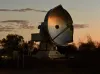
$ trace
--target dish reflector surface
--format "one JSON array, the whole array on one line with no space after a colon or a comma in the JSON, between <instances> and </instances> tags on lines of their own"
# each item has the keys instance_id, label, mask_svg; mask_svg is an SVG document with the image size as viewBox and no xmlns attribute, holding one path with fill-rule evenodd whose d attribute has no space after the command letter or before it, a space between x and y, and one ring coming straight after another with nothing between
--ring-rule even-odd
<instances>
[{"instance_id":1,"label":"dish reflector surface","mask_svg":"<svg viewBox=\"0 0 100 74\"><path fill-rule=\"evenodd\" d=\"M64 9L63 8L61 5L58 6L50 10L47 14L45 18L46 23L47 21L47 26L48 34L49 34L52 41L58 45L64 45L68 43L73 41L73 24L72 26L73 22L72 19L69 13Z\"/></svg>"}]
</instances>

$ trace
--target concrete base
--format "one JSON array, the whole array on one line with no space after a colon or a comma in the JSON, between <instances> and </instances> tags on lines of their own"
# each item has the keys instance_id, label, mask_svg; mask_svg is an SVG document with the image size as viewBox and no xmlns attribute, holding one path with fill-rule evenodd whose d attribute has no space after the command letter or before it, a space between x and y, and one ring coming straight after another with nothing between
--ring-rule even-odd
<instances>
[{"instance_id":1,"label":"concrete base","mask_svg":"<svg viewBox=\"0 0 100 74\"><path fill-rule=\"evenodd\" d=\"M59 51L54 50L52 51L39 51L36 55L32 55L32 56L37 58L40 59L44 59L42 58L48 59L52 59L57 58L66 57L58 52Z\"/></svg>"}]
</instances>

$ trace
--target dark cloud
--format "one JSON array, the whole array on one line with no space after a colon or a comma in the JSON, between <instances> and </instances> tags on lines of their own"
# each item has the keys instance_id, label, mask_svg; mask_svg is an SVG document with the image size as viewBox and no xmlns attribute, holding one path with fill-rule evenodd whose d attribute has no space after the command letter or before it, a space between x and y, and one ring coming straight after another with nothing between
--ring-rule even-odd
<instances>
[{"instance_id":1,"label":"dark cloud","mask_svg":"<svg viewBox=\"0 0 100 74\"><path fill-rule=\"evenodd\" d=\"M78 29L83 28L87 28L88 26L88 24L74 24L74 28Z\"/></svg>"},{"instance_id":2,"label":"dark cloud","mask_svg":"<svg viewBox=\"0 0 100 74\"><path fill-rule=\"evenodd\" d=\"M44 10L31 9L32 8L26 8L24 9L0 9L0 11L9 11L22 12L30 11L43 12L48 12Z\"/></svg>"},{"instance_id":3,"label":"dark cloud","mask_svg":"<svg viewBox=\"0 0 100 74\"><path fill-rule=\"evenodd\" d=\"M4 21L0 21L2 23L10 23L12 26L12 23L15 23L18 25L20 24L20 26L24 26L27 27L29 23L29 21L25 20L6 20ZM15 24L13 24L13 25L14 25Z\"/></svg>"},{"instance_id":4,"label":"dark cloud","mask_svg":"<svg viewBox=\"0 0 100 74\"><path fill-rule=\"evenodd\" d=\"M6 32L14 30L15 28L11 26L1 26L0 24L0 32L5 31L5 32L8 31Z\"/></svg>"},{"instance_id":5,"label":"dark cloud","mask_svg":"<svg viewBox=\"0 0 100 74\"><path fill-rule=\"evenodd\" d=\"M9 32L13 30L7 29L0 29L0 32Z\"/></svg>"},{"instance_id":6,"label":"dark cloud","mask_svg":"<svg viewBox=\"0 0 100 74\"><path fill-rule=\"evenodd\" d=\"M7 30L5 31L9 30L10 31L16 29L33 29L34 27L32 24L30 25L29 21L25 20L7 20L3 21L0 21L1 24L6 23L7 25L8 26L2 25L4 26L0 25L0 31L4 31ZM15 23L17 24L14 24Z\"/></svg>"},{"instance_id":7,"label":"dark cloud","mask_svg":"<svg viewBox=\"0 0 100 74\"><path fill-rule=\"evenodd\" d=\"M2 23L7 23L11 22L19 24L20 23L26 24L24 23L30 23L26 20L6 20L4 21L0 21Z\"/></svg>"},{"instance_id":8,"label":"dark cloud","mask_svg":"<svg viewBox=\"0 0 100 74\"><path fill-rule=\"evenodd\" d=\"M34 26L22 25L21 24L20 28L27 29L33 29L34 27Z\"/></svg>"},{"instance_id":9,"label":"dark cloud","mask_svg":"<svg viewBox=\"0 0 100 74\"><path fill-rule=\"evenodd\" d=\"M42 12L47 12L49 11L43 10L39 10L33 9L33 11Z\"/></svg>"}]
</instances>

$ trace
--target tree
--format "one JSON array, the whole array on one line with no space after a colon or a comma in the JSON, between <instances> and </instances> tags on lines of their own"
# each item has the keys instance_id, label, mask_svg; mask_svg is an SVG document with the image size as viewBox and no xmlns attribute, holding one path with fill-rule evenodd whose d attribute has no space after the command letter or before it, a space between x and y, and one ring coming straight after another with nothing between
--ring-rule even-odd
<instances>
[{"instance_id":1,"label":"tree","mask_svg":"<svg viewBox=\"0 0 100 74\"><path fill-rule=\"evenodd\" d=\"M3 38L2 41L1 41L4 48L8 53L12 53L14 50L19 51L19 49L21 46L22 42L24 42L23 37L19 35L13 34L9 34L5 37L7 38Z\"/></svg>"}]
</instances>

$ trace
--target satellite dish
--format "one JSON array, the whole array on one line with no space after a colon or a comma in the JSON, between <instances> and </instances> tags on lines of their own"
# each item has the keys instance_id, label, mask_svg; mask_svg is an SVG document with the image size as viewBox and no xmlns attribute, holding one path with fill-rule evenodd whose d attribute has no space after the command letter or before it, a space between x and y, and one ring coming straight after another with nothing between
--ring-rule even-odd
<instances>
[{"instance_id":1,"label":"satellite dish","mask_svg":"<svg viewBox=\"0 0 100 74\"><path fill-rule=\"evenodd\" d=\"M58 45L62 46L67 44L68 43L72 42L73 40L73 24L72 26L73 22L73 21L69 13L60 5L54 8L49 11L48 12L46 16L45 17L44 22L46 22L45 26L46 25L45 29L46 28L52 42Z\"/></svg>"},{"instance_id":2,"label":"satellite dish","mask_svg":"<svg viewBox=\"0 0 100 74\"><path fill-rule=\"evenodd\" d=\"M35 41L36 40L37 41L41 41L41 44L45 43L43 42L48 43L52 43L50 44L64 46L68 43L73 42L73 21L69 13L60 5L59 5L54 8L48 11L48 12L45 17L44 22L41 23L38 28L40 29L40 33L38 34L32 34L32 40Z\"/></svg>"},{"instance_id":3,"label":"satellite dish","mask_svg":"<svg viewBox=\"0 0 100 74\"><path fill-rule=\"evenodd\" d=\"M39 41L40 43L40 49L39 53L40 52L39 54L36 55L40 57L40 58L44 57L46 57L40 54L41 52L42 53L48 56L50 56L49 53L49 52L53 50L57 50L58 49L57 46L62 46L60 47L65 46L69 43L72 42L73 42L73 21L69 13L60 5L59 5L54 8L48 11L45 17L44 22L40 23L42 24L38 26L38 29L40 29L40 31L41 32L32 34L32 41ZM40 50L45 50L43 51Z\"/></svg>"}]
</instances>

